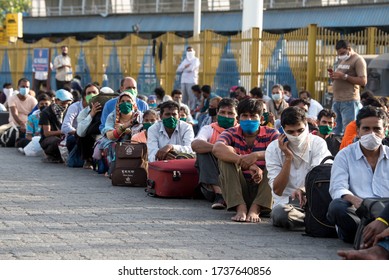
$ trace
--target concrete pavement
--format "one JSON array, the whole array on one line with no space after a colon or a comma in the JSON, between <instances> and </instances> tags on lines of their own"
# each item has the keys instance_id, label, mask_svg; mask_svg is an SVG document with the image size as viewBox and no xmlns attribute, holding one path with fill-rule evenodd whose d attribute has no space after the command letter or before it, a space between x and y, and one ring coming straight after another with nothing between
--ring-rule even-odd
<instances>
[{"instance_id":1,"label":"concrete pavement","mask_svg":"<svg viewBox=\"0 0 389 280\"><path fill-rule=\"evenodd\" d=\"M204 200L180 199L167 199L148 197L142 188L114 187L107 178L93 171L80 168L69 168L61 164L42 163L40 158L26 157L13 148L0 148L0 259L5 260L23 259L28 260L70 259L75 260L91 259L96 260L142 259L167 260L179 259L186 260L230 259L269 260L324 260L339 259L335 252L339 249L352 248L338 239L325 239L303 236L301 232L289 232L271 226L269 219L264 219L261 224L236 223L229 220L233 213L225 211L212 210L209 203Z\"/></svg>"}]
</instances>

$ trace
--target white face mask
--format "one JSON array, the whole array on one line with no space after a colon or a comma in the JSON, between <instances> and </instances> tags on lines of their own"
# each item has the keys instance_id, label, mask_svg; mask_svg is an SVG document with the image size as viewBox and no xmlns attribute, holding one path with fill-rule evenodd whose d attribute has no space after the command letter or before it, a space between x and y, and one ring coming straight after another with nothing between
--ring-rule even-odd
<instances>
[{"instance_id":1,"label":"white face mask","mask_svg":"<svg viewBox=\"0 0 389 280\"><path fill-rule=\"evenodd\" d=\"M290 97L286 95L284 95L284 100L287 101L291 98Z\"/></svg>"},{"instance_id":2,"label":"white face mask","mask_svg":"<svg viewBox=\"0 0 389 280\"><path fill-rule=\"evenodd\" d=\"M287 137L289 144L293 147L298 148L303 144L304 144L307 138L309 131L308 127L306 125L305 129L300 135L296 136L289 134L285 132L285 134Z\"/></svg>"},{"instance_id":3,"label":"white face mask","mask_svg":"<svg viewBox=\"0 0 389 280\"><path fill-rule=\"evenodd\" d=\"M363 135L359 140L360 144L366 149L370 151L374 151L378 149L382 143L382 139L379 137L374 133L370 133L370 134Z\"/></svg>"},{"instance_id":4,"label":"white face mask","mask_svg":"<svg viewBox=\"0 0 389 280\"><path fill-rule=\"evenodd\" d=\"M186 56L188 60L192 60L194 58L195 54L195 52L193 51L189 52L188 53L187 51Z\"/></svg>"},{"instance_id":5,"label":"white face mask","mask_svg":"<svg viewBox=\"0 0 389 280\"><path fill-rule=\"evenodd\" d=\"M282 96L280 95L282 94L272 94L272 99L277 101L280 100Z\"/></svg>"},{"instance_id":6,"label":"white face mask","mask_svg":"<svg viewBox=\"0 0 389 280\"><path fill-rule=\"evenodd\" d=\"M349 54L344 54L346 55L338 56L338 58L339 60L344 61L348 60L349 59L351 55Z\"/></svg>"},{"instance_id":7,"label":"white face mask","mask_svg":"<svg viewBox=\"0 0 389 280\"><path fill-rule=\"evenodd\" d=\"M13 92L13 88L3 88L4 95L5 93L7 96L11 96Z\"/></svg>"}]
</instances>

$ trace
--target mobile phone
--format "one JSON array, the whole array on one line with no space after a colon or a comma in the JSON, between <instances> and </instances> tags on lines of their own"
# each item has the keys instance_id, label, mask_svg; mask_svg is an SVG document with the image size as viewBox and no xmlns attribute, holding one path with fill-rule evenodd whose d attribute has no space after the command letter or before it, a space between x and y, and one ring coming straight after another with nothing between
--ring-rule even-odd
<instances>
[{"instance_id":1,"label":"mobile phone","mask_svg":"<svg viewBox=\"0 0 389 280\"><path fill-rule=\"evenodd\" d=\"M282 134L285 134L285 132L282 126L279 126L281 127L277 130ZM288 140L286 136L284 142L287 142Z\"/></svg>"}]
</instances>

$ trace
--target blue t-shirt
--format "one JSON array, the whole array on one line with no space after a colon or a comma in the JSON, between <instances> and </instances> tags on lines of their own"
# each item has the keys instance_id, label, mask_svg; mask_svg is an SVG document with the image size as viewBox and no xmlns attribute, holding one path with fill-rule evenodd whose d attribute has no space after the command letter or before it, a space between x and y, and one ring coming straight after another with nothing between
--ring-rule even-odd
<instances>
[{"instance_id":1,"label":"blue t-shirt","mask_svg":"<svg viewBox=\"0 0 389 280\"><path fill-rule=\"evenodd\" d=\"M106 102L103 109L101 117L101 123L99 127L99 129L101 132L104 128L106 120L109 114L115 110L116 102L117 104L118 97L116 97ZM138 98L136 98L136 103L139 111L143 112L142 113L149 109L149 108L148 104L144 101Z\"/></svg>"}]
</instances>

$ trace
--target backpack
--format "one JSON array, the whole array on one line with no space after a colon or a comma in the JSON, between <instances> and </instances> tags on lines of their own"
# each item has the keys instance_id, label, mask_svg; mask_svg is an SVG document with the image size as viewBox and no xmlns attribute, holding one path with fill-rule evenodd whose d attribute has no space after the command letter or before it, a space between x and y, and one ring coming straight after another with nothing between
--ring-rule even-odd
<instances>
[{"instance_id":1,"label":"backpack","mask_svg":"<svg viewBox=\"0 0 389 280\"><path fill-rule=\"evenodd\" d=\"M5 147L15 147L16 141L18 140L19 136L19 129L14 124L10 123L2 126L4 129L0 136L0 146Z\"/></svg>"},{"instance_id":2,"label":"backpack","mask_svg":"<svg viewBox=\"0 0 389 280\"><path fill-rule=\"evenodd\" d=\"M329 205L332 200L329 191L331 172L332 164L326 163L325 162L330 159L334 160L334 156L328 156L323 159L321 163L310 170L307 174L305 179L306 197L307 201L305 207L305 229L306 235L314 237L337 237L337 233L334 226L328 221L326 217Z\"/></svg>"}]
</instances>

